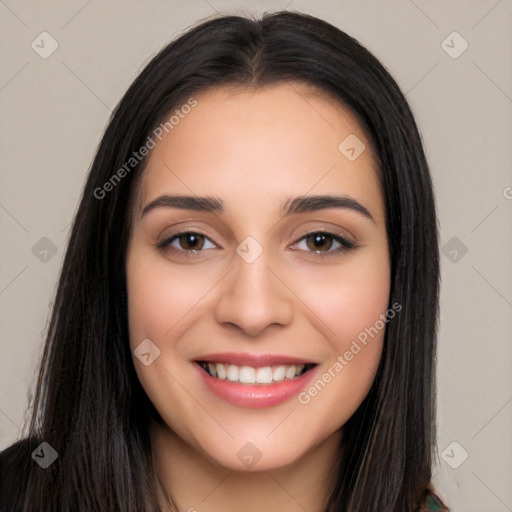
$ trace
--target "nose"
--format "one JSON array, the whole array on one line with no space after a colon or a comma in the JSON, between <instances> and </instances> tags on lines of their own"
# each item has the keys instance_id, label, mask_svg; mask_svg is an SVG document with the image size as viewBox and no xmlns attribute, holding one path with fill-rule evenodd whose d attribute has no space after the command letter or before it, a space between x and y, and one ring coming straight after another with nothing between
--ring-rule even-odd
<instances>
[{"instance_id":1,"label":"nose","mask_svg":"<svg viewBox=\"0 0 512 512\"><path fill-rule=\"evenodd\" d=\"M233 270L228 273L220 293L220 298L215 309L215 318L219 323L234 326L241 330L248 336L256 337L272 326L285 326L291 324L293 317L293 294L276 272L270 268L264 252L257 260L249 264L240 257L236 257Z\"/></svg>"}]
</instances>

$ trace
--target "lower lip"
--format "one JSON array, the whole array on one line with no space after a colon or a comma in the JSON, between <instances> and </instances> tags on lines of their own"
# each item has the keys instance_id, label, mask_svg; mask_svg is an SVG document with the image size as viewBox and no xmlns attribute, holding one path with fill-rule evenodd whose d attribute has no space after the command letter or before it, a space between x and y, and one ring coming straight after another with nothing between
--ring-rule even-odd
<instances>
[{"instance_id":1,"label":"lower lip","mask_svg":"<svg viewBox=\"0 0 512 512\"><path fill-rule=\"evenodd\" d=\"M236 406L257 409L265 408L280 404L297 395L308 383L312 378L317 367L312 368L300 376L293 379L269 385L249 385L236 382L232 382L226 379L222 380L212 376L196 363L194 363L202 378L209 390L219 397Z\"/></svg>"}]
</instances>

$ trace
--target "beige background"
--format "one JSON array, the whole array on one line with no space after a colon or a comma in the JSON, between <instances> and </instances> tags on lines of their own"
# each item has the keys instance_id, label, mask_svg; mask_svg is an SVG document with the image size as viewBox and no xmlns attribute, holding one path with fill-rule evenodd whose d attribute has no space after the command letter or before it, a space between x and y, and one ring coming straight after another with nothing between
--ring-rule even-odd
<instances>
[{"instance_id":1,"label":"beige background","mask_svg":"<svg viewBox=\"0 0 512 512\"><path fill-rule=\"evenodd\" d=\"M512 0L449 1L404 0L390 1L279 0L275 1L197 0L42 2L0 0L1 42L0 110L1 114L0 271L1 334L0 343L0 450L18 438L40 349L45 324L72 218L89 164L111 111L137 73L162 46L198 20L220 13L256 13L286 9L306 12L325 19L359 39L385 64L407 95L421 129L436 189L443 250L438 412L439 436L435 482L454 512L504 512L512 510L512 335L512 231L511 227L512 197L512 31ZM51 49L49 36L38 36L46 30L59 46L48 58L42 58L30 45L42 53Z\"/></svg>"}]
</instances>

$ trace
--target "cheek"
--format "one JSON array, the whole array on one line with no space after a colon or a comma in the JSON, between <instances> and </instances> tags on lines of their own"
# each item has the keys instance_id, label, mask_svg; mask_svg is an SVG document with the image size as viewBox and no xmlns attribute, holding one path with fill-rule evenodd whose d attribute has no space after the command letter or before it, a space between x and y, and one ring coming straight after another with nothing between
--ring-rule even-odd
<instances>
[{"instance_id":1,"label":"cheek","mask_svg":"<svg viewBox=\"0 0 512 512\"><path fill-rule=\"evenodd\" d=\"M175 337L187 322L191 313L200 305L201 300L214 285L205 273L200 273L195 270L193 265L187 270L170 265L164 258L157 258L142 254L133 254L128 261L127 270L128 310L130 337L132 345L147 337L159 345L168 344L170 339Z\"/></svg>"},{"instance_id":2,"label":"cheek","mask_svg":"<svg viewBox=\"0 0 512 512\"><path fill-rule=\"evenodd\" d=\"M395 310L387 317L389 303L390 279L388 260L384 252L369 252L365 254L360 254L338 267L332 266L324 272L301 272L299 286L304 301L315 314L310 315L311 319L323 333L329 345L329 356L320 369L318 377L298 400L303 404L309 404L318 416L323 418L325 425L334 429L345 423L361 403L371 387L380 360L385 332L390 318L395 316Z\"/></svg>"},{"instance_id":3,"label":"cheek","mask_svg":"<svg viewBox=\"0 0 512 512\"><path fill-rule=\"evenodd\" d=\"M383 330L381 315L386 313L389 300L389 282L386 276L378 276L372 281L361 281L356 278L348 276L337 288L337 292L332 301L325 301L322 310L325 315L325 321L331 326L334 333L334 344L339 354L349 349L350 342L357 339L364 341L365 333L375 325L379 331Z\"/></svg>"},{"instance_id":4,"label":"cheek","mask_svg":"<svg viewBox=\"0 0 512 512\"><path fill-rule=\"evenodd\" d=\"M186 381L186 374L180 360L179 340L192 322L196 321L201 314L202 299L211 287L204 275L192 269L188 272L181 268L177 270L164 259L137 247L129 255L126 268L127 278L129 334L132 354L137 375L142 386L153 404L162 415L167 423L178 431L181 425L175 423L175 417L193 417L195 401L183 400L183 389L180 383ZM138 360L135 349L147 338L159 348L158 356L148 365ZM175 412L171 417L167 414L170 409Z\"/></svg>"},{"instance_id":5,"label":"cheek","mask_svg":"<svg viewBox=\"0 0 512 512\"><path fill-rule=\"evenodd\" d=\"M349 348L352 340L364 337L365 330L375 326L376 322L382 331L381 316L386 314L389 301L390 283L389 266L387 258L381 253L369 252L361 254L355 254L342 265L326 268L321 271L313 267L309 272L307 268L297 274L297 285L298 293L304 301L322 322L324 334L331 344L331 348L335 349L337 353L342 353Z\"/></svg>"}]
</instances>

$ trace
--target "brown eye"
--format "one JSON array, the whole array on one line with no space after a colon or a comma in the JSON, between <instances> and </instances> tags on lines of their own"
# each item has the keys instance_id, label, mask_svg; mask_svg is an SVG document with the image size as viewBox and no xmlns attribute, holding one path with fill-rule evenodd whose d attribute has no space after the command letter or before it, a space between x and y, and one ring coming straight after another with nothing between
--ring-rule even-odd
<instances>
[{"instance_id":1,"label":"brown eye","mask_svg":"<svg viewBox=\"0 0 512 512\"><path fill-rule=\"evenodd\" d=\"M201 235L194 233L184 233L178 236L178 238L180 247L185 250L199 250L203 248L204 242L205 237Z\"/></svg>"},{"instance_id":2,"label":"brown eye","mask_svg":"<svg viewBox=\"0 0 512 512\"><path fill-rule=\"evenodd\" d=\"M314 233L307 236L306 239L307 246L310 250L315 251L328 251L332 246L333 242L333 238L331 235L323 233Z\"/></svg>"},{"instance_id":3,"label":"brown eye","mask_svg":"<svg viewBox=\"0 0 512 512\"><path fill-rule=\"evenodd\" d=\"M305 235L297 242L293 244L293 248L308 252L313 252L317 256L324 257L340 255L357 247L356 243L343 237L328 232L318 231Z\"/></svg>"},{"instance_id":4,"label":"brown eye","mask_svg":"<svg viewBox=\"0 0 512 512\"><path fill-rule=\"evenodd\" d=\"M216 248L216 246L207 236L194 232L183 232L157 242L156 247L161 250L170 250L187 255L199 253L206 249Z\"/></svg>"}]
</instances>

